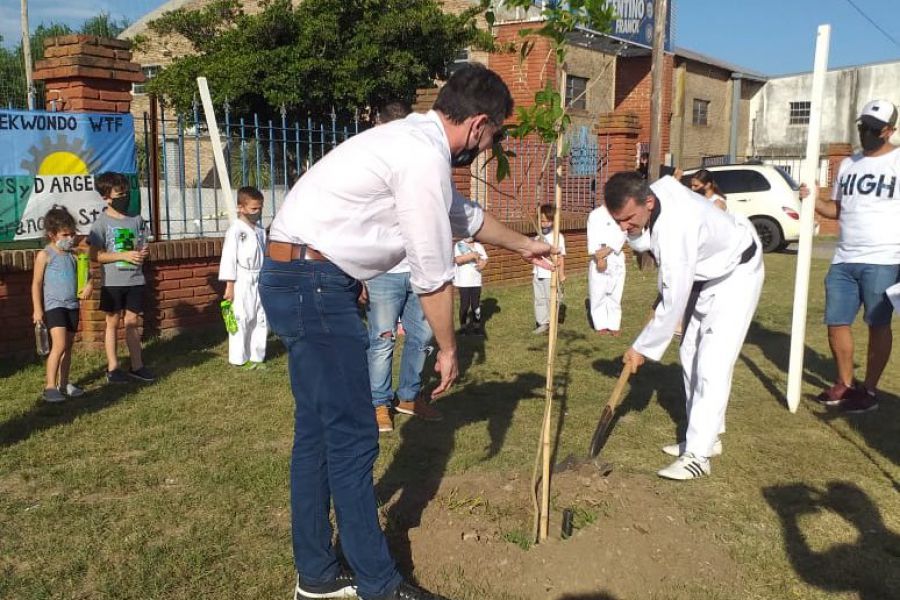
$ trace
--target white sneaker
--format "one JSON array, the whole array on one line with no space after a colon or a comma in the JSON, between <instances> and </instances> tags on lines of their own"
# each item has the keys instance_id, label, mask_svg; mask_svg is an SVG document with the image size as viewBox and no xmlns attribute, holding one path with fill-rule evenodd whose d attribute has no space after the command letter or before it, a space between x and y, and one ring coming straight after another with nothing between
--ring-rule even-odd
<instances>
[{"instance_id":1,"label":"white sneaker","mask_svg":"<svg viewBox=\"0 0 900 600\"><path fill-rule=\"evenodd\" d=\"M67 384L66 389L64 392L66 395L72 398L76 398L84 395L84 390L78 386L71 384Z\"/></svg>"},{"instance_id":2,"label":"white sneaker","mask_svg":"<svg viewBox=\"0 0 900 600\"><path fill-rule=\"evenodd\" d=\"M538 326L531 332L536 335L540 335L548 332L549 328L549 324L542 324Z\"/></svg>"},{"instance_id":3,"label":"white sneaker","mask_svg":"<svg viewBox=\"0 0 900 600\"><path fill-rule=\"evenodd\" d=\"M686 447L686 442L679 442L681 443L667 445L662 448L662 451L666 454L676 457L680 456L685 453ZM717 439L714 444L710 457L716 457L721 455L723 451L721 440Z\"/></svg>"},{"instance_id":4,"label":"white sneaker","mask_svg":"<svg viewBox=\"0 0 900 600\"><path fill-rule=\"evenodd\" d=\"M701 477L711 473L709 458L697 457L691 453L686 452L679 457L669 466L657 472L660 477L675 480L687 480Z\"/></svg>"}]
</instances>

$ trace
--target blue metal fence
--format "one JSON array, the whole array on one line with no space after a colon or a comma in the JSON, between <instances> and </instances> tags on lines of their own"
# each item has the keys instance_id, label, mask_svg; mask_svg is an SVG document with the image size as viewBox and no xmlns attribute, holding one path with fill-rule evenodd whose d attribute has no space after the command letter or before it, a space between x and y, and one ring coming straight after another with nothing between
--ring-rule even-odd
<instances>
[{"instance_id":1,"label":"blue metal fence","mask_svg":"<svg viewBox=\"0 0 900 600\"><path fill-rule=\"evenodd\" d=\"M213 159L211 140L199 108L195 106L188 114L174 114L161 110L157 118L159 215L152 214L149 160L152 152L150 115L145 114L140 168L144 215L150 222L159 222L157 239L171 239L223 235L229 224ZM312 119L293 120L282 110L279 118L262 118L258 115L234 116L227 102L222 108L218 124L232 189L248 185L258 187L264 194L263 223L271 221L294 182L315 162L340 143L368 126L355 115L342 121L335 113L323 120ZM504 145L515 155L510 158L510 176L501 184L496 184L495 164L483 158L473 165L470 196L501 220L514 221L531 218L537 205L554 200L557 160L552 150L547 172L541 178L541 171L549 145L532 139L508 139ZM596 206L603 181L609 140L592 134L586 126L569 132L563 166L563 211L569 214L587 214Z\"/></svg>"},{"instance_id":2,"label":"blue metal fence","mask_svg":"<svg viewBox=\"0 0 900 600\"><path fill-rule=\"evenodd\" d=\"M159 215L151 215L150 191L151 187L149 163L152 141L150 115L144 114L144 137L140 154L144 216L151 221L159 219L159 231L154 233L161 239L223 235L228 226L227 210L220 195L221 184L213 159L211 139L199 108L196 104L188 114L171 114L162 109L157 118L156 144L158 156ZM303 120L291 119L283 109L279 118L262 118L258 115L235 116L227 102L216 116L230 179L229 184L234 189L250 185L260 189L264 196L263 221L270 222L291 186L307 168L333 148L367 126L356 115L343 119L333 114L321 121L310 117Z\"/></svg>"}]
</instances>

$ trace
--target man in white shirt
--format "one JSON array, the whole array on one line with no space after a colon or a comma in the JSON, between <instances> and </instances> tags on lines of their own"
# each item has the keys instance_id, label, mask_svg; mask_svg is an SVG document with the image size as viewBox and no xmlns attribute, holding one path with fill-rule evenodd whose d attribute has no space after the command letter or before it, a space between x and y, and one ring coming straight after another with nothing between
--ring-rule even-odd
<instances>
[{"instance_id":1,"label":"man in white shirt","mask_svg":"<svg viewBox=\"0 0 900 600\"><path fill-rule=\"evenodd\" d=\"M896 130L898 111L890 101L874 100L864 106L857 121L862 152L845 159L841 164L833 185L832 200L816 199L816 211L823 216L839 220L840 235L831 266L825 280L826 301L825 316L830 346L837 369L836 383L817 397L817 401L849 413L860 413L877 409L876 388L881 375L889 359L892 347L892 307L885 290L897 283L900 272L900 149L887 141ZM869 329L867 360L865 379L861 385L853 379L854 345L851 327L861 305L864 309L864 319Z\"/></svg>"},{"instance_id":2,"label":"man in white shirt","mask_svg":"<svg viewBox=\"0 0 900 600\"><path fill-rule=\"evenodd\" d=\"M650 250L658 263L658 288L660 299L652 318L622 358L636 370L647 359L660 360L679 325L686 320L680 351L684 382L688 423L685 441L664 447L663 452L679 458L657 474L662 477L684 481L711 473L709 458L722 452L719 436L724 431L725 413L730 393L733 369L757 305L764 278L761 247L753 227L748 220L725 213L669 176L663 177L650 186L638 173L624 172L613 175L604 187L605 203L610 214L631 238L648 237Z\"/></svg>"},{"instance_id":3,"label":"man in white shirt","mask_svg":"<svg viewBox=\"0 0 900 600\"><path fill-rule=\"evenodd\" d=\"M468 65L456 71L442 88L432 111L382 125L352 137L318 161L291 189L271 226L268 253L261 276L260 291L270 326L287 346L289 371L295 403L295 429L291 468L292 538L298 577L295 598L346 597L354 591L364 600L422 600L436 597L402 581L379 526L372 470L378 451L378 430L372 409L366 350L368 336L357 309L360 282L390 270L406 256L410 267L410 284L417 294L438 346L435 365L441 379L432 396L448 391L458 374L453 318L453 235L471 237L515 251L528 261L545 264L552 247L512 231L455 192L451 182L451 166L466 166L502 138L502 123L512 113L513 97L499 76L480 65ZM342 573L330 541L329 504L333 500L343 552L356 578Z\"/></svg>"}]
</instances>

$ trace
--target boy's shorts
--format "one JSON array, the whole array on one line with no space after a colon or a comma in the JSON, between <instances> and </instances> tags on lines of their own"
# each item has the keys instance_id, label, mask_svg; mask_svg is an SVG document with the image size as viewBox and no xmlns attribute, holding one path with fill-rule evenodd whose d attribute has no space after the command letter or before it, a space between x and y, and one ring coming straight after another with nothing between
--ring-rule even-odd
<instances>
[{"instance_id":1,"label":"boy's shorts","mask_svg":"<svg viewBox=\"0 0 900 600\"><path fill-rule=\"evenodd\" d=\"M107 313L118 313L124 310L137 314L141 314L143 310L144 285L136 286L116 286L102 287L101 290L99 306L100 310Z\"/></svg>"},{"instance_id":2,"label":"boy's shorts","mask_svg":"<svg viewBox=\"0 0 900 600\"><path fill-rule=\"evenodd\" d=\"M825 324L829 326L843 326L852 324L861 305L864 307L864 322L873 327L882 327L890 324L893 312L891 303L884 290L897 282L900 271L900 265L888 265L857 263L837 263L831 265L825 279L826 300L825 305Z\"/></svg>"},{"instance_id":3,"label":"boy's shorts","mask_svg":"<svg viewBox=\"0 0 900 600\"><path fill-rule=\"evenodd\" d=\"M73 333L77 332L80 315L79 309L70 309L59 307L48 310L44 314L45 322L48 330L58 327L63 327L68 331Z\"/></svg>"}]
</instances>

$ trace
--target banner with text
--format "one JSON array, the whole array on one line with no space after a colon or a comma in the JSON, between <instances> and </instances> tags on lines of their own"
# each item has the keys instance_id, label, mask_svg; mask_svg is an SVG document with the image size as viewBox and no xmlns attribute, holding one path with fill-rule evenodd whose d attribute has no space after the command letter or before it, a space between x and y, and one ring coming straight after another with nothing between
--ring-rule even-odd
<instances>
[{"instance_id":1,"label":"banner with text","mask_svg":"<svg viewBox=\"0 0 900 600\"><path fill-rule=\"evenodd\" d=\"M71 113L5 110L0 109L0 242L41 238L44 234L43 217L54 204L65 206L76 219L79 235L88 233L91 225L105 205L94 188L93 176L108 171L121 172L131 180L131 208L135 213L141 209L137 175L133 118L130 114Z\"/></svg>"}]
</instances>

